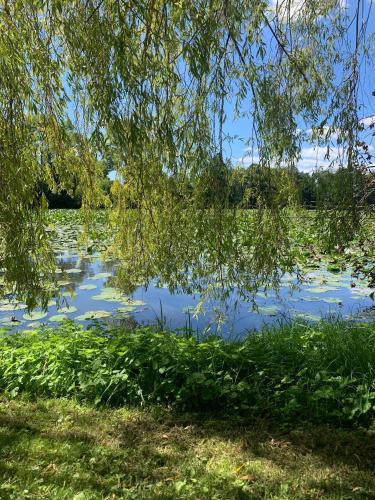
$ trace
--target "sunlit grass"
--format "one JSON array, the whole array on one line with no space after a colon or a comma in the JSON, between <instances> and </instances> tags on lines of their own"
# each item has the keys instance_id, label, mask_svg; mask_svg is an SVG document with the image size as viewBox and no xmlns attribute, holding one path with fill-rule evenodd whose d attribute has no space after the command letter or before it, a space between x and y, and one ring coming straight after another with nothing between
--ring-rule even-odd
<instances>
[{"instance_id":1,"label":"sunlit grass","mask_svg":"<svg viewBox=\"0 0 375 500\"><path fill-rule=\"evenodd\" d=\"M0 443L1 448L0 469L0 498L100 499L105 498L218 498L368 498L375 493L375 480L372 474L374 455L374 433L370 431L350 431L310 425L281 427L277 423L197 414L176 414L165 408L154 407L143 409L96 409L65 400L39 400L35 402L19 399L12 401L2 398L0 410Z\"/></svg>"},{"instance_id":2,"label":"sunlit grass","mask_svg":"<svg viewBox=\"0 0 375 500\"><path fill-rule=\"evenodd\" d=\"M373 407L374 326L336 322L310 326L302 322L252 335L240 343L227 343L215 337L199 344L194 338L141 328L131 331L92 329L85 330L73 323L66 323L60 328L2 337L0 364L3 395L0 401L0 499L140 499L144 498L239 499L372 498L375 494L375 479L373 474L375 435L371 422ZM71 398L53 399L54 394ZM353 428L340 428L343 422Z\"/></svg>"}]
</instances>

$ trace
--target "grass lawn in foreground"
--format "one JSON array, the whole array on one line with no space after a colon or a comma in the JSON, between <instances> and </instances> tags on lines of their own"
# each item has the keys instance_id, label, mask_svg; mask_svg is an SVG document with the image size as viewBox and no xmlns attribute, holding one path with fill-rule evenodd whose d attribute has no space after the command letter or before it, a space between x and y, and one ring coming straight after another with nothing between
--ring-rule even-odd
<instances>
[{"instance_id":1,"label":"grass lawn in foreground","mask_svg":"<svg viewBox=\"0 0 375 500\"><path fill-rule=\"evenodd\" d=\"M349 430L329 427L325 425L299 424L295 427L257 420L232 419L224 416L203 416L199 414L176 414L165 408L153 407L142 409L97 409L66 400L39 399L33 402L23 398L9 400L3 397L0 402L0 499L62 499L173 498L212 499L261 498L271 499L342 498L375 498L375 432L371 430Z\"/></svg>"}]
</instances>

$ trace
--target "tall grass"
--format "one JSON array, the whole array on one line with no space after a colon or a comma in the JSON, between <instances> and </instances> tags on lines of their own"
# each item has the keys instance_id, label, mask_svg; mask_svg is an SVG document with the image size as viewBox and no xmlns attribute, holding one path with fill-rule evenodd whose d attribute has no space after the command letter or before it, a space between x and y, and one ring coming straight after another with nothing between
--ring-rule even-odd
<instances>
[{"instance_id":1,"label":"tall grass","mask_svg":"<svg viewBox=\"0 0 375 500\"><path fill-rule=\"evenodd\" d=\"M31 395L52 397L67 396L94 403L115 405L156 403L171 404L183 409L231 412L285 419L309 419L339 423L368 424L374 415L375 401L375 325L343 322L329 323L323 322L313 326L295 324L251 334L244 341L229 343L215 336L199 343L193 336L179 336L169 332L159 332L149 328L140 328L130 331L93 327L86 330L74 323L68 322L57 329L41 329L30 332L3 335L0 339L0 389L12 397L24 391Z\"/></svg>"}]
</instances>

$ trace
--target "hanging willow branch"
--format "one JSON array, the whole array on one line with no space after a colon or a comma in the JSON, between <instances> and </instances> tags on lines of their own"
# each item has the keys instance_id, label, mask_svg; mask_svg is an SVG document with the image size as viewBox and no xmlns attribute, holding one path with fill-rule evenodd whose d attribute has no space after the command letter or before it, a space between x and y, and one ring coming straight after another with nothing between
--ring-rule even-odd
<instances>
[{"instance_id":1,"label":"hanging willow branch","mask_svg":"<svg viewBox=\"0 0 375 500\"><path fill-rule=\"evenodd\" d=\"M128 289L157 275L171 286L191 287L192 280L214 290L217 272L230 289L235 281L248 291L268 282L276 285L280 274L295 265L296 253L292 246L287 210L295 206L294 177L301 149L300 123L316 131L329 110L328 128L339 131L340 142L351 154L343 168L348 171L353 164L362 176L358 143L357 92L361 62L366 57L367 35L360 22L367 19L364 0L358 0L354 51L342 45L343 33L351 29L338 0L281 3L277 8L276 29L269 18L274 8L268 2L255 0L194 0L186 3L167 0L100 0L96 2L85 0L15 0L0 7L0 266L5 269L5 281L32 304L46 297L44 282L53 276L54 263L46 227L46 203L41 193L41 183L56 192L75 184L81 188L85 213L108 202L99 187L108 153L119 177L112 188L114 248L121 263L119 274ZM251 214L233 211L228 198L231 167L227 153L225 116L234 109L250 118L255 140L255 156L259 156L259 168L266 169L267 193L255 183L249 196L256 200L258 212ZM335 244L338 224L330 207L325 207L325 239ZM352 177L344 194L355 214L360 209L355 202L361 193L352 194L362 184ZM354 223L349 232L340 224L340 244L354 237ZM318 140L332 146L330 134ZM290 51L284 40L294 40Z\"/></svg>"}]
</instances>

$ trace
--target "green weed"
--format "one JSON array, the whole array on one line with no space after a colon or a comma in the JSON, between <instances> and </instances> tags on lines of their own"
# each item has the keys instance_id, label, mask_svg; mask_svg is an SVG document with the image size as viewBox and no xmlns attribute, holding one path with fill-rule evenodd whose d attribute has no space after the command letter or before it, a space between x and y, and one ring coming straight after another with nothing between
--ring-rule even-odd
<instances>
[{"instance_id":1,"label":"green weed","mask_svg":"<svg viewBox=\"0 0 375 500\"><path fill-rule=\"evenodd\" d=\"M157 332L150 328L140 328L130 331L118 329L104 329L99 326L85 329L72 322L67 322L57 329L42 329L9 335L3 334L0 340L0 389L12 397L24 392L34 396L61 397L72 397L97 404L122 405L126 404L139 405L158 403L175 406L183 410L206 411L221 411L246 415L268 416L286 420L306 419L339 423L368 424L374 414L375 392L375 324L321 323L314 326L298 324L251 334L242 342L230 343L214 336L200 343L192 336L179 336L169 332Z\"/></svg>"}]
</instances>

